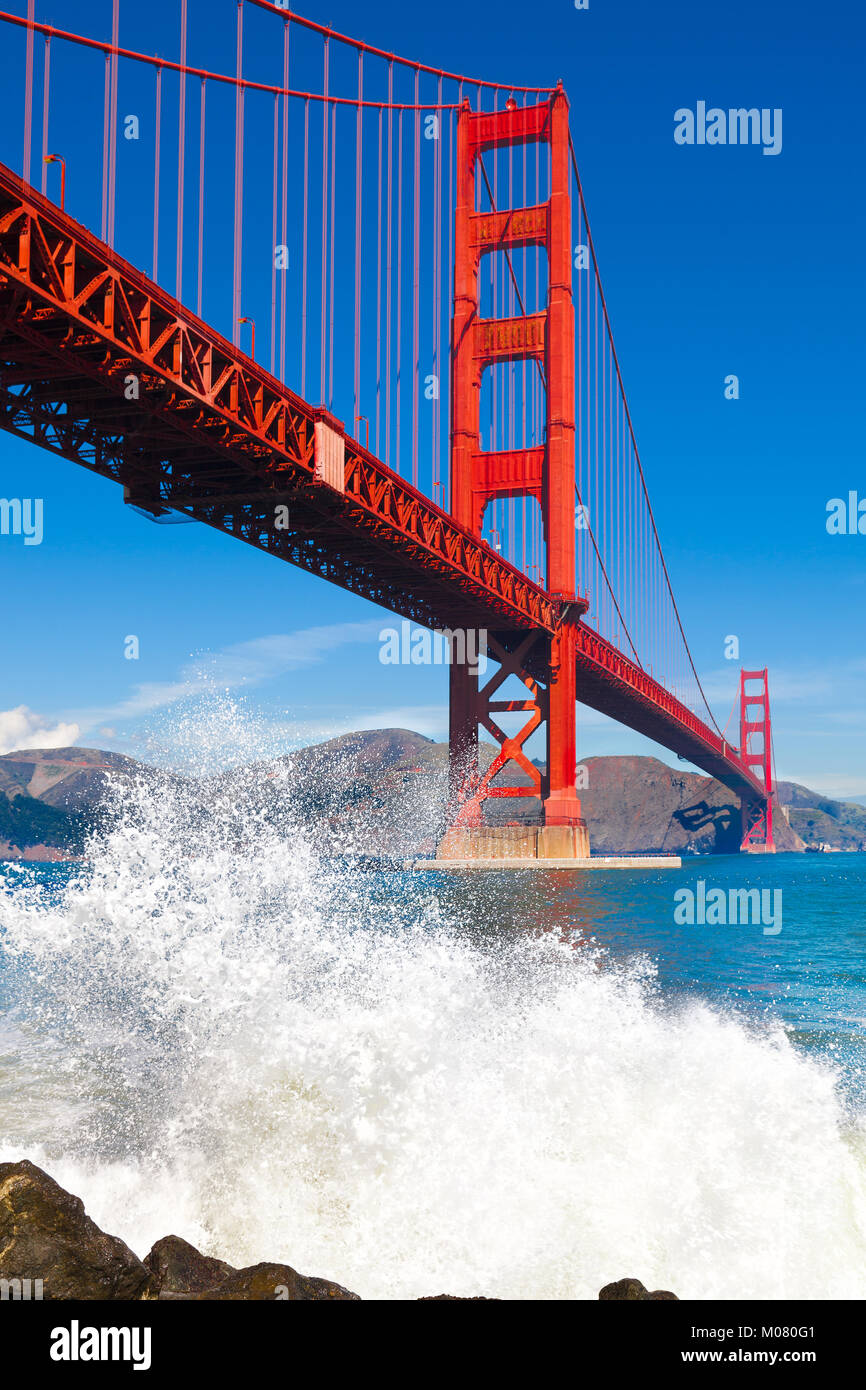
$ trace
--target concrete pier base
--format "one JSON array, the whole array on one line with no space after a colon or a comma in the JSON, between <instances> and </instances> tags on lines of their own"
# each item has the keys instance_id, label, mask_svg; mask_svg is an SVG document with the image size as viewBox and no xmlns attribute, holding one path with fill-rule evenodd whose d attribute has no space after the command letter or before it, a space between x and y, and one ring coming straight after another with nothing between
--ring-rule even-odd
<instances>
[{"instance_id":1,"label":"concrete pier base","mask_svg":"<svg viewBox=\"0 0 866 1390\"><path fill-rule=\"evenodd\" d=\"M524 826L516 825L452 828L445 833L438 847L435 859L406 861L405 869L444 871L526 869L535 870L589 870L679 868L682 862L679 856L590 856L589 837L585 821L581 820L571 825Z\"/></svg>"},{"instance_id":2,"label":"concrete pier base","mask_svg":"<svg viewBox=\"0 0 866 1390\"><path fill-rule=\"evenodd\" d=\"M575 871L642 870L665 868L680 868L683 860L678 856L598 856L590 858L580 858L510 857L451 859L440 858L428 860L405 861L404 868L408 870L450 872L484 870L497 872L515 870L546 871L556 870Z\"/></svg>"},{"instance_id":3,"label":"concrete pier base","mask_svg":"<svg viewBox=\"0 0 866 1390\"><path fill-rule=\"evenodd\" d=\"M537 860L543 862L555 860L588 859L590 854L589 839L585 821L581 820L575 824L558 826L531 826L513 825L451 829L446 832L437 850L436 861L447 865L449 861L492 860L498 861L517 860Z\"/></svg>"}]
</instances>

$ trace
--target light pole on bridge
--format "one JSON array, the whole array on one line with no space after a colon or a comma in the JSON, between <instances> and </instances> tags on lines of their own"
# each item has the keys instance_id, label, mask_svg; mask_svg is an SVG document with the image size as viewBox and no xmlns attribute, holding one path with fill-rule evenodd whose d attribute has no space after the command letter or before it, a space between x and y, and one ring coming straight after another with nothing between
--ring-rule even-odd
<instances>
[{"instance_id":1,"label":"light pole on bridge","mask_svg":"<svg viewBox=\"0 0 866 1390\"><path fill-rule=\"evenodd\" d=\"M251 342L250 357L255 362L255 320L250 317L242 317L238 319L238 324L249 324L251 328Z\"/></svg>"},{"instance_id":2,"label":"light pole on bridge","mask_svg":"<svg viewBox=\"0 0 866 1390\"><path fill-rule=\"evenodd\" d=\"M44 157L44 164L50 164L56 162L61 166L61 180L60 201L59 205L61 210L65 210L66 160L55 152Z\"/></svg>"}]
</instances>

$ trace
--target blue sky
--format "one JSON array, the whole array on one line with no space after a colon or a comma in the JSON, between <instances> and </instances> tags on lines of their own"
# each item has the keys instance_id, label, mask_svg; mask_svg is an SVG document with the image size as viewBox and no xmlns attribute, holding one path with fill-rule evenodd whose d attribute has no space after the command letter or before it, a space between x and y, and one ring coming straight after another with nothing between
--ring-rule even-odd
<instances>
[{"instance_id":1,"label":"blue sky","mask_svg":"<svg viewBox=\"0 0 866 1390\"><path fill-rule=\"evenodd\" d=\"M620 358L662 541L696 663L720 724L733 705L738 666L723 659L725 637L738 635L743 665L770 668L777 774L837 795L866 793L866 535L829 536L825 524L828 499L866 490L860 423L864 358L866 209L862 85L866 32L861 12L845 5L735 0L723 8L669 0L650 6L631 0L592 0L586 12L563 0L537 0L530 12L511 0L472 7L444 0L432 8L330 1L304 13L398 53L504 81L563 81ZM43 497L46 535L40 547L0 535L5 660L0 669L0 747L23 746L57 736L142 754L149 724L208 682L245 695L285 747L356 728L402 725L439 738L445 735L447 687L444 669L381 665L378 634L395 620L372 606L198 525L156 526L124 508L114 485L2 434L0 441L0 497ZM677 146L673 112L698 103L783 109L782 154L765 158L759 148ZM580 716L580 755L660 750L586 710ZM62 27L107 36L109 3L45 4L37 16ZM723 380L732 372L740 378L740 400L726 401ZM140 659L124 659L124 638L139 637ZM135 35L146 51L171 51L164 35L150 43ZM153 0L154 26L177 7ZM20 150L1 139L3 160L20 163ZM213 0L214 14L235 10L226 0Z\"/></svg>"}]
</instances>

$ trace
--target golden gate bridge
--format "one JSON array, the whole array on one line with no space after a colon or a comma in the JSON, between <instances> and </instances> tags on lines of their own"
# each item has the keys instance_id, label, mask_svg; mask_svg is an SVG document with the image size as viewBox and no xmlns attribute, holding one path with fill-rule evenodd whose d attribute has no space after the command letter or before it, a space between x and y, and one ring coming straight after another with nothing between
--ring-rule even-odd
<instances>
[{"instance_id":1,"label":"golden gate bridge","mask_svg":"<svg viewBox=\"0 0 866 1390\"><path fill-rule=\"evenodd\" d=\"M590 853L576 785L577 702L608 714L718 778L741 798L745 848L772 851L772 748L767 672L741 672L737 744L715 722L691 656L659 536L616 352L562 87L511 87L405 60L262 0L205 8L187 0L178 5L174 56L150 55L121 35L121 0L111 0L111 34L87 35L43 23L29 0L19 14L0 11L7 75L0 175L0 426L122 485L125 500L155 518L184 513L429 628L485 631L497 669L486 681L466 662L450 666L450 823L439 854L470 858L484 839L485 803L502 796L536 799L541 856L577 859ZM538 731L547 741L544 764L531 761L525 744ZM498 746L486 769L479 760L479 729ZM223 68L206 64L221 26Z\"/></svg>"}]
</instances>

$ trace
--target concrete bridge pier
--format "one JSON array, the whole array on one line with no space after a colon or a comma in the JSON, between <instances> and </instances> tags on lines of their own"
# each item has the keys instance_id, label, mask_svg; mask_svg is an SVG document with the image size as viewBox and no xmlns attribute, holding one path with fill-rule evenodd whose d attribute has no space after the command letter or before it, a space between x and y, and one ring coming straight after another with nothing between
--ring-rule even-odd
<instances>
[{"instance_id":1,"label":"concrete bridge pier","mask_svg":"<svg viewBox=\"0 0 866 1390\"><path fill-rule=\"evenodd\" d=\"M589 838L585 820L581 819L569 825L524 826L520 825L453 827L446 831L437 849L437 860L537 860L542 862L553 860L588 859L590 855Z\"/></svg>"}]
</instances>

